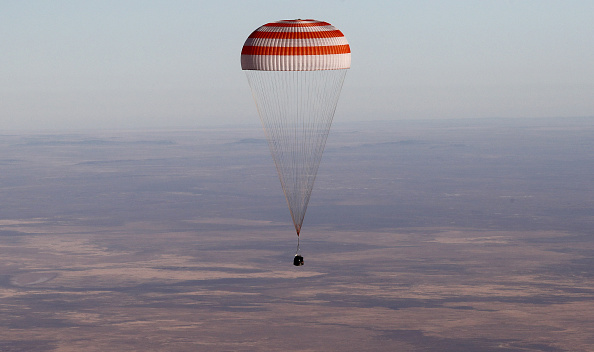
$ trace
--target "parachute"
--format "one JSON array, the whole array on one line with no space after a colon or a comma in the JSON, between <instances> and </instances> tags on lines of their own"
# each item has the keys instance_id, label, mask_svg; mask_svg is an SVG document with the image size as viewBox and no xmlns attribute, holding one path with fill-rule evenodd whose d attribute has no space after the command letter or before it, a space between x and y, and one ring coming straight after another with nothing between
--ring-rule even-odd
<instances>
[{"instance_id":1,"label":"parachute","mask_svg":"<svg viewBox=\"0 0 594 352\"><path fill-rule=\"evenodd\" d=\"M245 42L241 54L241 65L246 74L268 142L298 238L297 253L299 250L299 236L325 145L346 73L350 67L351 59L350 47L342 32L326 22L309 19L283 20L266 24L253 31Z\"/></svg>"}]
</instances>

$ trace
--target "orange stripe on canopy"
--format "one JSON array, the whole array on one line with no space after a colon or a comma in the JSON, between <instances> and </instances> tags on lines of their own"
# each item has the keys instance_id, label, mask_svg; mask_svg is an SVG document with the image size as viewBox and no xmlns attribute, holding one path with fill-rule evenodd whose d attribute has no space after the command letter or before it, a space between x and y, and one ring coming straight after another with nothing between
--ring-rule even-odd
<instances>
[{"instance_id":1,"label":"orange stripe on canopy","mask_svg":"<svg viewBox=\"0 0 594 352\"><path fill-rule=\"evenodd\" d=\"M306 22L309 20L296 20L293 22L289 23L288 21L286 22L274 22L266 24L263 26L272 27L308 27L325 26L329 26L330 24L326 22L322 22L318 21L314 22Z\"/></svg>"},{"instance_id":2,"label":"orange stripe on canopy","mask_svg":"<svg viewBox=\"0 0 594 352\"><path fill-rule=\"evenodd\" d=\"M295 56L304 55L320 55L343 54L351 53L348 43L347 45L325 46L294 47L275 47L253 46L244 46L241 53L243 55L297 55Z\"/></svg>"},{"instance_id":3,"label":"orange stripe on canopy","mask_svg":"<svg viewBox=\"0 0 594 352\"><path fill-rule=\"evenodd\" d=\"M344 37L344 34L339 30L326 31L306 32L265 32L256 30L248 37L251 38L282 39L304 39L321 38L325 38Z\"/></svg>"}]
</instances>

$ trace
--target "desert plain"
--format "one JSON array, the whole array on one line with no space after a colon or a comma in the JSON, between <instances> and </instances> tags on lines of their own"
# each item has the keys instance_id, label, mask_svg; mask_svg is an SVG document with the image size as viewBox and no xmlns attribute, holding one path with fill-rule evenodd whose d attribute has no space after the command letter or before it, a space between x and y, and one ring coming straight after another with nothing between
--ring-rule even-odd
<instances>
[{"instance_id":1,"label":"desert plain","mask_svg":"<svg viewBox=\"0 0 594 352\"><path fill-rule=\"evenodd\" d=\"M336 123L331 132L313 192L300 241L305 266L292 266L297 240L263 132L256 124L196 130L2 132L0 141L0 351L436 351L447 352L594 351L594 118L555 119L488 119L354 123Z\"/></svg>"}]
</instances>

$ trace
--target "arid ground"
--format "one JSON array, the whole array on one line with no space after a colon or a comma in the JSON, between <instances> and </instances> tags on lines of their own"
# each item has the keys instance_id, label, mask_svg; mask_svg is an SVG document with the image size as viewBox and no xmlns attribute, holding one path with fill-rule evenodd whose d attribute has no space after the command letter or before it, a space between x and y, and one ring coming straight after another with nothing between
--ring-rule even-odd
<instances>
[{"instance_id":1,"label":"arid ground","mask_svg":"<svg viewBox=\"0 0 594 352\"><path fill-rule=\"evenodd\" d=\"M49 133L3 133L0 138L0 351L426 351L457 352L594 351L594 119L508 120L504 119L427 121L335 125L329 139L302 232L301 249L306 265L292 266L297 240L263 133L255 126L187 131L108 131Z\"/></svg>"}]
</instances>

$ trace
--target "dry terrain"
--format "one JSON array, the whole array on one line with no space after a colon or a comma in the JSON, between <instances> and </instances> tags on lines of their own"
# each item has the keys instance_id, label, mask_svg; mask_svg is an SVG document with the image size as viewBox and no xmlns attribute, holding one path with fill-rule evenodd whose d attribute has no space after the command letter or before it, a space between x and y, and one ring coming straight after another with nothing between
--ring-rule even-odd
<instances>
[{"instance_id":1,"label":"dry terrain","mask_svg":"<svg viewBox=\"0 0 594 352\"><path fill-rule=\"evenodd\" d=\"M296 240L279 183L261 131L256 127L191 131L117 131L66 133L3 133L0 143L0 351L428 351L455 352L594 351L594 119L485 120L336 125L330 137L300 240L305 266L291 266Z\"/></svg>"}]
</instances>

